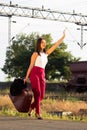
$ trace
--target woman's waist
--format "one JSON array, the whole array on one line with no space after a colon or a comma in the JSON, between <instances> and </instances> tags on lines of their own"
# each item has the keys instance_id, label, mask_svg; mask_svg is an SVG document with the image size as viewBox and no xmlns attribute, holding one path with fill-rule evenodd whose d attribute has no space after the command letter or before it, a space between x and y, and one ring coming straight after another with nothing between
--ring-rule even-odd
<instances>
[{"instance_id":1,"label":"woman's waist","mask_svg":"<svg viewBox=\"0 0 87 130\"><path fill-rule=\"evenodd\" d=\"M33 66L33 69L44 71L46 70L42 67L38 66Z\"/></svg>"},{"instance_id":2,"label":"woman's waist","mask_svg":"<svg viewBox=\"0 0 87 130\"><path fill-rule=\"evenodd\" d=\"M37 75L37 76L41 76L45 77L45 69L37 66L34 66L31 71L30 74L29 78L30 77L33 76L33 77Z\"/></svg>"}]
</instances>

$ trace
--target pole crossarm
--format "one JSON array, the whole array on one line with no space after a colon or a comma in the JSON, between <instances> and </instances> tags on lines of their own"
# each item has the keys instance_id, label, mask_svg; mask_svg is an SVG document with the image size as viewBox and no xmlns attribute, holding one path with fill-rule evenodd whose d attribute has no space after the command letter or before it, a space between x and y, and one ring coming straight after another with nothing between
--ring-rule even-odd
<instances>
[{"instance_id":1,"label":"pole crossarm","mask_svg":"<svg viewBox=\"0 0 87 130\"><path fill-rule=\"evenodd\" d=\"M51 20L64 22L79 23L83 24L87 24L87 15L83 15L80 13L78 14L74 12L70 13L68 12L64 12L53 10L41 8L35 8L20 6L16 4L15 5L11 4L2 4L4 3L0 4L0 16L10 17L13 16L26 17L33 18L42 19Z\"/></svg>"}]
</instances>

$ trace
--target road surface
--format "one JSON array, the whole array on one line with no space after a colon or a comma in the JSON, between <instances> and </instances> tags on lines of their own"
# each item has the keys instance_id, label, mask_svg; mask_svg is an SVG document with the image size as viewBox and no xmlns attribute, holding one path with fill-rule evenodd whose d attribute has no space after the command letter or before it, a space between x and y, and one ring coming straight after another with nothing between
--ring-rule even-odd
<instances>
[{"instance_id":1,"label":"road surface","mask_svg":"<svg viewBox=\"0 0 87 130\"><path fill-rule=\"evenodd\" d=\"M71 121L67 121L53 120L45 120L47 119L41 120L27 118L11 117L7 117L3 116L3 118L1 115L0 120L0 130L87 130L87 121L86 123L82 122Z\"/></svg>"}]
</instances>

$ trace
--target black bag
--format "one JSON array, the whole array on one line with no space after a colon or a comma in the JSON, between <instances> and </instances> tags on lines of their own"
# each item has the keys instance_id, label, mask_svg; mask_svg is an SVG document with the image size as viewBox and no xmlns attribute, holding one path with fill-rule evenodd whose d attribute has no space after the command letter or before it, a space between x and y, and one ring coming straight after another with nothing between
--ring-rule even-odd
<instances>
[{"instance_id":1,"label":"black bag","mask_svg":"<svg viewBox=\"0 0 87 130\"><path fill-rule=\"evenodd\" d=\"M23 80L24 79L18 78L14 80L10 87L10 94L13 96L17 96L21 94L23 89L25 89L27 86L26 82L25 84Z\"/></svg>"},{"instance_id":2,"label":"black bag","mask_svg":"<svg viewBox=\"0 0 87 130\"><path fill-rule=\"evenodd\" d=\"M23 89L21 94L17 96L12 96L10 93L9 96L10 98L15 107L18 112L23 112L24 113L28 112L31 105L33 93L31 89L27 88L26 88L24 89Z\"/></svg>"}]
</instances>

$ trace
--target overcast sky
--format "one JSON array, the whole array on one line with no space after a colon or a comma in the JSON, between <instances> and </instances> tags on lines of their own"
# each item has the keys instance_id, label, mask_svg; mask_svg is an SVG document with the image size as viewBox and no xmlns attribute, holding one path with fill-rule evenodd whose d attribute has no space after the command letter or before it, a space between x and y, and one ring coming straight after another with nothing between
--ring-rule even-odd
<instances>
[{"instance_id":1,"label":"overcast sky","mask_svg":"<svg viewBox=\"0 0 87 130\"><path fill-rule=\"evenodd\" d=\"M70 51L73 55L77 57L81 57L81 60L87 60L87 54L86 56L87 50L87 45L82 49L77 45L76 41L81 42L81 35L80 37L81 32L77 30L78 26L79 28L81 27L76 25L73 23L66 23L55 21L42 20L36 19L26 18L16 17L12 17L12 21L14 20L17 22L11 24L11 37L15 36L20 33L26 33L28 34L33 32L37 32L40 34L46 33L50 33L52 35L53 41L54 43L62 34L62 30L63 32L64 28L67 28L66 35L66 37L64 41L68 46L68 50L66 51ZM66 12L73 12L74 9L76 13L80 13L85 14L87 13L87 0L52 0L54 1L50 0L11 0L12 2L12 4L17 4L21 6L36 7L37 7L41 8L42 6L43 5L45 9L49 9L61 11ZM0 68L2 68L5 62L6 55L6 49L8 45L8 18L4 17L0 17ZM6 80L6 76L0 69L0 81L2 81ZM83 40L84 44L87 40L87 32L85 31L84 30ZM10 2L10 0L0 0L0 3L5 3L9 4ZM83 27L86 28L87 28L87 27Z\"/></svg>"}]
</instances>

